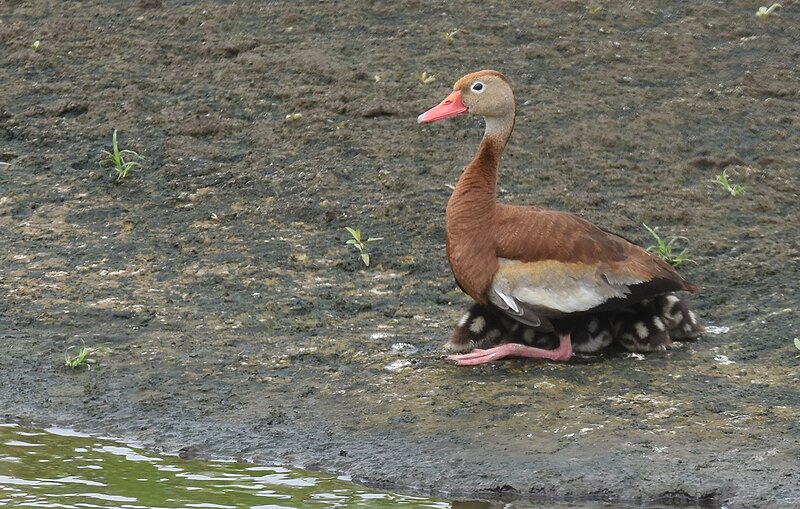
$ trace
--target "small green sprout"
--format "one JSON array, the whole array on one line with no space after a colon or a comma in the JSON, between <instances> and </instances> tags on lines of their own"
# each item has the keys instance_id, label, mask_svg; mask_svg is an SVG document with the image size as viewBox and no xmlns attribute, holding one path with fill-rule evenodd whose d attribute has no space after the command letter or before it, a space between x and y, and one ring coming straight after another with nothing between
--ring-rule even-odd
<instances>
[{"instance_id":1,"label":"small green sprout","mask_svg":"<svg viewBox=\"0 0 800 509\"><path fill-rule=\"evenodd\" d=\"M108 157L100 162L100 166L110 165L109 174L114 174L116 171L116 177L115 182L119 183L125 178L130 170L135 167L141 167L140 162L126 160L126 158L135 157L139 159L143 159L140 155L133 151L127 150L119 150L117 139L117 130L114 130L112 137L112 148L113 152L103 151L101 152Z\"/></svg>"},{"instance_id":2,"label":"small green sprout","mask_svg":"<svg viewBox=\"0 0 800 509\"><path fill-rule=\"evenodd\" d=\"M342 120L342 121L335 123L333 126L335 130L340 130L346 128L350 122L350 120Z\"/></svg>"},{"instance_id":3,"label":"small green sprout","mask_svg":"<svg viewBox=\"0 0 800 509\"><path fill-rule=\"evenodd\" d=\"M767 20L772 13L777 9L781 8L781 4L775 3L769 7L761 6L756 13L756 16L763 20Z\"/></svg>"},{"instance_id":4,"label":"small green sprout","mask_svg":"<svg viewBox=\"0 0 800 509\"><path fill-rule=\"evenodd\" d=\"M88 370L96 361L89 357L95 351L91 348L86 347L85 343L82 339L81 341L83 345L80 349L75 345L69 346L65 351L64 357L65 359L65 366L71 369L76 369L85 365ZM77 355L73 356L72 351L77 349Z\"/></svg>"},{"instance_id":5,"label":"small green sprout","mask_svg":"<svg viewBox=\"0 0 800 509\"><path fill-rule=\"evenodd\" d=\"M598 5L587 5L586 7L587 11L591 14L596 14L602 7Z\"/></svg>"},{"instance_id":6,"label":"small green sprout","mask_svg":"<svg viewBox=\"0 0 800 509\"><path fill-rule=\"evenodd\" d=\"M40 40L37 40L33 42L31 46L33 50L38 50L40 47Z\"/></svg>"},{"instance_id":7,"label":"small green sprout","mask_svg":"<svg viewBox=\"0 0 800 509\"><path fill-rule=\"evenodd\" d=\"M460 31L458 29L448 32L444 32L444 37L447 42L453 42L454 40L454 36Z\"/></svg>"},{"instance_id":8,"label":"small green sprout","mask_svg":"<svg viewBox=\"0 0 800 509\"><path fill-rule=\"evenodd\" d=\"M744 187L738 184L731 185L728 179L729 177L725 169L722 174L716 177L716 182L719 183L723 190L727 192L734 197L744 194Z\"/></svg>"},{"instance_id":9,"label":"small green sprout","mask_svg":"<svg viewBox=\"0 0 800 509\"><path fill-rule=\"evenodd\" d=\"M429 75L427 72L423 71L422 73L415 75L416 79L422 84L428 84L432 83L437 80L435 75Z\"/></svg>"},{"instance_id":10,"label":"small green sprout","mask_svg":"<svg viewBox=\"0 0 800 509\"><path fill-rule=\"evenodd\" d=\"M688 248L684 248L679 254L674 254L677 250L676 243L688 243L688 238L681 236L671 236L663 239L651 228L647 225L643 223L643 225L656 240L656 244L646 248L647 251L655 255L675 267L682 265L683 263L693 261L686 257Z\"/></svg>"},{"instance_id":11,"label":"small green sprout","mask_svg":"<svg viewBox=\"0 0 800 509\"><path fill-rule=\"evenodd\" d=\"M358 249L362 260L365 265L369 267L370 260L370 256L367 250L367 244L378 241L383 240L383 237L369 238L363 242L361 239L361 234L360 229L356 228L345 227L345 228L353 238L346 241L346 244L353 245Z\"/></svg>"},{"instance_id":12,"label":"small green sprout","mask_svg":"<svg viewBox=\"0 0 800 509\"><path fill-rule=\"evenodd\" d=\"M285 118L286 120L292 122L300 120L303 116L302 113L297 112L293 112L288 114L287 114Z\"/></svg>"}]
</instances>

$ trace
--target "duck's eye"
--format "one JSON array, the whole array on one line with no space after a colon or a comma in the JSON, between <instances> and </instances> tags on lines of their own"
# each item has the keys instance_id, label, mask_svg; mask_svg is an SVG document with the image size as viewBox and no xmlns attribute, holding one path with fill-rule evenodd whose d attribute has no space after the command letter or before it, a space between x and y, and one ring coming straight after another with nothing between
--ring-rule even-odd
<instances>
[{"instance_id":1,"label":"duck's eye","mask_svg":"<svg viewBox=\"0 0 800 509\"><path fill-rule=\"evenodd\" d=\"M473 83L471 87L471 90L476 93L482 93L485 89L486 88L483 82L478 81L474 83Z\"/></svg>"}]
</instances>

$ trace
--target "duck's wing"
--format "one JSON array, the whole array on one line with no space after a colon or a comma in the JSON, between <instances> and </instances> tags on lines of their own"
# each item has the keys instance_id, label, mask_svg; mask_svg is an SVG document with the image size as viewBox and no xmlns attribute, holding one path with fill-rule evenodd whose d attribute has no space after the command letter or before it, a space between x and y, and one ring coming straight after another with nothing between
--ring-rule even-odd
<instances>
[{"instance_id":1,"label":"duck's wing","mask_svg":"<svg viewBox=\"0 0 800 509\"><path fill-rule=\"evenodd\" d=\"M535 327L544 323L549 318L572 314L623 308L652 296L672 291L697 289L688 283L670 265L638 246L619 236L601 229L576 215L534 207L517 207L498 204L496 215L496 248L499 266L487 291L488 300L507 315L521 322Z\"/></svg>"}]
</instances>

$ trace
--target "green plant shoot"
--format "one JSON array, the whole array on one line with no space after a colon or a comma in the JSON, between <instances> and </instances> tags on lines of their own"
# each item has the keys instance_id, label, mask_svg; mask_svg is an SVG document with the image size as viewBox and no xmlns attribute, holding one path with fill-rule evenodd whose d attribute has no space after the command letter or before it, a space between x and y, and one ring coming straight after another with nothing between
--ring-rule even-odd
<instances>
[{"instance_id":1,"label":"green plant shoot","mask_svg":"<svg viewBox=\"0 0 800 509\"><path fill-rule=\"evenodd\" d=\"M117 130L114 130L112 137L112 152L104 151L101 152L108 157L100 162L100 166L110 166L109 170L109 174L116 174L115 182L119 183L126 178L129 171L135 167L141 167L140 163L135 161L125 160L134 157L138 159L143 159L140 155L133 151L127 150L120 150L117 141Z\"/></svg>"},{"instance_id":2,"label":"green plant shoot","mask_svg":"<svg viewBox=\"0 0 800 509\"><path fill-rule=\"evenodd\" d=\"M731 196L735 197L744 194L744 187L738 184L730 184L728 173L724 170L722 174L716 177L716 182L721 186L724 191L728 192Z\"/></svg>"},{"instance_id":3,"label":"green plant shoot","mask_svg":"<svg viewBox=\"0 0 800 509\"><path fill-rule=\"evenodd\" d=\"M359 251L361 259L366 266L369 266L370 260L370 256L367 250L367 244L378 241L383 240L383 237L368 238L367 240L362 241L360 229L356 228L345 227L345 228L353 238L346 241L346 244L353 245Z\"/></svg>"},{"instance_id":4,"label":"green plant shoot","mask_svg":"<svg viewBox=\"0 0 800 509\"><path fill-rule=\"evenodd\" d=\"M85 342L82 340L83 347L79 348L75 345L69 346L65 351L64 357L65 359L65 366L71 369L76 369L85 365L89 370L92 364L96 363L94 359L90 358L90 356L94 351L92 348L86 347ZM78 354L74 355L71 353L76 349Z\"/></svg>"},{"instance_id":5,"label":"green plant shoot","mask_svg":"<svg viewBox=\"0 0 800 509\"><path fill-rule=\"evenodd\" d=\"M772 13L776 10L782 7L777 3L773 3L770 7L760 6L756 13L756 16L763 20L767 20Z\"/></svg>"},{"instance_id":6,"label":"green plant shoot","mask_svg":"<svg viewBox=\"0 0 800 509\"><path fill-rule=\"evenodd\" d=\"M424 84L428 84L432 83L436 81L436 76L434 75L429 75L427 72L423 71L422 73L418 74L415 76L419 83Z\"/></svg>"},{"instance_id":7,"label":"green plant shoot","mask_svg":"<svg viewBox=\"0 0 800 509\"><path fill-rule=\"evenodd\" d=\"M670 236L663 239L651 228L647 225L643 223L643 225L654 238L657 243L646 248L647 251L655 255L675 267L681 266L684 262L692 262L687 257L688 248L684 248L683 250L676 254L677 248L676 244L681 243L688 243L688 238L681 236Z\"/></svg>"},{"instance_id":8,"label":"green plant shoot","mask_svg":"<svg viewBox=\"0 0 800 509\"><path fill-rule=\"evenodd\" d=\"M453 42L455 37L455 35L460 31L457 29L452 31L446 32L443 33L444 37L447 42Z\"/></svg>"}]
</instances>

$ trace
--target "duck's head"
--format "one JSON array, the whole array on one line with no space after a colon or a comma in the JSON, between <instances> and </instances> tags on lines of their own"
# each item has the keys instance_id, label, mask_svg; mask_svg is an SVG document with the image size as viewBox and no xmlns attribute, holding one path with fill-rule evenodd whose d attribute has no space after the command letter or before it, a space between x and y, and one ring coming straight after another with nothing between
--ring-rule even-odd
<instances>
[{"instance_id":1,"label":"duck's head","mask_svg":"<svg viewBox=\"0 0 800 509\"><path fill-rule=\"evenodd\" d=\"M438 105L419 115L418 122L423 123L432 122L468 112L472 114L480 115L488 119L510 118L513 122L515 103L511 86L507 78L497 71L489 70L484 70L465 75L456 82L451 93Z\"/></svg>"}]
</instances>

